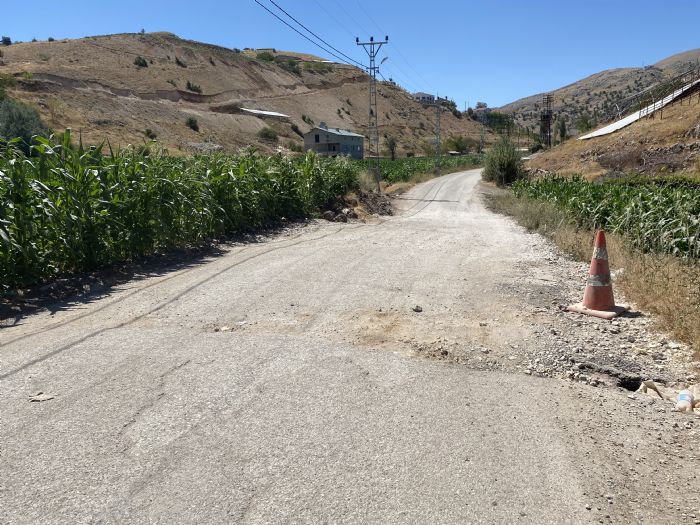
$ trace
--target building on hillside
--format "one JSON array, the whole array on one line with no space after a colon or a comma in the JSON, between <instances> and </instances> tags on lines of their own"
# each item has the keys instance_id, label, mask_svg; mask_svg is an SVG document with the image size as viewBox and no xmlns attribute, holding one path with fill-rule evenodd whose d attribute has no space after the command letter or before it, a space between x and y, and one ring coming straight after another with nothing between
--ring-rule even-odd
<instances>
[{"instance_id":1,"label":"building on hillside","mask_svg":"<svg viewBox=\"0 0 700 525\"><path fill-rule=\"evenodd\" d=\"M422 104L432 104L436 101L434 95L422 92L417 92L412 95L414 99Z\"/></svg>"},{"instance_id":2,"label":"building on hillside","mask_svg":"<svg viewBox=\"0 0 700 525\"><path fill-rule=\"evenodd\" d=\"M492 108L488 107L484 107L482 108L477 108L473 110L474 118L481 123L485 124L489 121L489 116L493 110Z\"/></svg>"},{"instance_id":3,"label":"building on hillside","mask_svg":"<svg viewBox=\"0 0 700 525\"><path fill-rule=\"evenodd\" d=\"M320 122L320 124L304 135L304 150L307 151L311 150L320 155L327 156L333 156L346 155L356 159L362 159L364 155L364 136L350 131L338 128L329 128L324 122Z\"/></svg>"}]
</instances>

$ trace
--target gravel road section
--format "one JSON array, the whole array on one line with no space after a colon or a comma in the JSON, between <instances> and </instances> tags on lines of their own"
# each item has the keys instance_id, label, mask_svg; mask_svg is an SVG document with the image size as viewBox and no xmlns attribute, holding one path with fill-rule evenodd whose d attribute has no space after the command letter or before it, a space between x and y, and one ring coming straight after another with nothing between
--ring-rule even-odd
<instances>
[{"instance_id":1,"label":"gravel road section","mask_svg":"<svg viewBox=\"0 0 700 525\"><path fill-rule=\"evenodd\" d=\"M694 523L700 518L697 472L698 438L694 417L673 413L665 406L615 386L618 378L598 371L596 383L581 375L580 361L604 361L635 350L619 347L619 335L642 331L642 317L591 328L593 322L561 313L556 306L580 289L582 266L565 260L546 242L485 209L481 198L478 170L449 175L418 186L396 200L397 216L344 224L320 221L261 242L229 246L223 256L115 288L110 294L36 314L0 331L0 523L566 523L615 522ZM639 358L640 370L679 376L689 360L685 348L675 348L677 367ZM644 328L641 338L646 346L664 338ZM38 391L54 397L44 402L29 402Z\"/></svg>"}]
</instances>

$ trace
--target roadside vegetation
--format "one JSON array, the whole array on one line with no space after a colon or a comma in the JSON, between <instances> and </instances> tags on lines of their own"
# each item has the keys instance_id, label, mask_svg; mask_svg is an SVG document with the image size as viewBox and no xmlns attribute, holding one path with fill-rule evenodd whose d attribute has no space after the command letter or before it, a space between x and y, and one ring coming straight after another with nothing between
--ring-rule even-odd
<instances>
[{"instance_id":1,"label":"roadside vegetation","mask_svg":"<svg viewBox=\"0 0 700 525\"><path fill-rule=\"evenodd\" d=\"M380 159L380 167L382 180L392 184L413 181L416 177L434 173L435 169L435 161L434 157L407 157L409 158L384 159ZM482 163L482 159L481 155L473 154L460 156L443 156L441 159L440 173L442 174L463 169L467 169L479 167ZM364 170L369 170L369 160L353 161Z\"/></svg>"},{"instance_id":2,"label":"roadside vegetation","mask_svg":"<svg viewBox=\"0 0 700 525\"><path fill-rule=\"evenodd\" d=\"M214 238L271 226L284 218L297 219L310 215L336 196L343 195L357 187L357 166L346 158L322 159L310 154L304 157L262 156L252 151L235 156L213 155L176 158L158 150L157 145L113 151L109 148L86 148L71 143L71 133L67 132L59 139L37 137L28 157L22 150L18 139L0 146L0 289L4 290L39 282L65 274L82 271L172 248L193 246Z\"/></svg>"},{"instance_id":3,"label":"roadside vegetation","mask_svg":"<svg viewBox=\"0 0 700 525\"><path fill-rule=\"evenodd\" d=\"M644 179L632 177L599 182L588 182L579 178L570 179L549 177L530 180L521 180L513 185L512 190L499 192L489 198L490 206L495 210L512 216L527 229L548 236L564 251L582 261L590 261L594 229L603 228L607 232L611 266L619 271L616 280L627 298L643 309L657 314L664 328L692 345L700 358L700 184L696 181L677 178Z\"/></svg>"},{"instance_id":4,"label":"roadside vegetation","mask_svg":"<svg viewBox=\"0 0 700 525\"><path fill-rule=\"evenodd\" d=\"M511 141L505 137L501 137L486 154L484 161L484 167L482 178L487 181L494 182L498 185L502 186L513 183L522 176L523 170L521 156Z\"/></svg>"}]
</instances>

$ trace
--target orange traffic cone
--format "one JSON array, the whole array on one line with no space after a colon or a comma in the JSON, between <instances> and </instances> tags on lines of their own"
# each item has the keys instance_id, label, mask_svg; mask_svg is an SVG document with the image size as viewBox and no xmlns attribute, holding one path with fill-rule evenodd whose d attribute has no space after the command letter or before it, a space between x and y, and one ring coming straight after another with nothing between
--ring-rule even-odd
<instances>
[{"instance_id":1,"label":"orange traffic cone","mask_svg":"<svg viewBox=\"0 0 700 525\"><path fill-rule=\"evenodd\" d=\"M568 306L566 310L609 320L630 309L625 306L616 306L614 300L604 231L600 230L596 232L595 245L586 286L582 303Z\"/></svg>"}]
</instances>

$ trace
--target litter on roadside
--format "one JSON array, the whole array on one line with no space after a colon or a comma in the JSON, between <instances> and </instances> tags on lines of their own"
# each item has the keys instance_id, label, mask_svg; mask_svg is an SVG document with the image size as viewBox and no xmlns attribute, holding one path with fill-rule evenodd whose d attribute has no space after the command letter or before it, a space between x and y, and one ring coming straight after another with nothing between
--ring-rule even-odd
<instances>
[{"instance_id":1,"label":"litter on roadside","mask_svg":"<svg viewBox=\"0 0 700 525\"><path fill-rule=\"evenodd\" d=\"M700 414L700 384L695 384L681 390L672 389L658 384L650 379L642 382L636 393L645 394L651 397L658 398L675 404L676 411Z\"/></svg>"}]
</instances>

